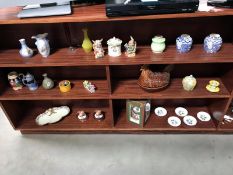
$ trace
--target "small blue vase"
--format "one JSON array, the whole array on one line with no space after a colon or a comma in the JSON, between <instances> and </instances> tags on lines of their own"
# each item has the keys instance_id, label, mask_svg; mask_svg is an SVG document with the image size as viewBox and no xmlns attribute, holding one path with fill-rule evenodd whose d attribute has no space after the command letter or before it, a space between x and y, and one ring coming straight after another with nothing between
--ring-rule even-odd
<instances>
[{"instance_id":1,"label":"small blue vase","mask_svg":"<svg viewBox=\"0 0 233 175\"><path fill-rule=\"evenodd\" d=\"M190 35L186 34L182 34L181 36L177 37L176 42L176 47L178 51L178 52L183 53L189 52L192 46L193 41Z\"/></svg>"},{"instance_id":2,"label":"small blue vase","mask_svg":"<svg viewBox=\"0 0 233 175\"><path fill-rule=\"evenodd\" d=\"M218 34L211 34L205 38L204 41L204 50L208 53L215 53L219 51L222 45L222 39L220 35Z\"/></svg>"}]
</instances>

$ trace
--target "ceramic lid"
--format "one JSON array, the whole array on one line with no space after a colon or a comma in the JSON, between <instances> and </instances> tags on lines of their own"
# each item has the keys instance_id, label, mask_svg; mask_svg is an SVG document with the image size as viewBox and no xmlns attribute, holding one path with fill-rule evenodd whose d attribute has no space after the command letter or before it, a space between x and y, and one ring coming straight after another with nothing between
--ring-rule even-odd
<instances>
[{"instance_id":1,"label":"ceramic lid","mask_svg":"<svg viewBox=\"0 0 233 175\"><path fill-rule=\"evenodd\" d=\"M114 37L110 39L107 41L108 46L109 45L116 46L118 45L121 45L122 42L123 41L118 38Z\"/></svg>"},{"instance_id":2,"label":"ceramic lid","mask_svg":"<svg viewBox=\"0 0 233 175\"><path fill-rule=\"evenodd\" d=\"M165 42L166 39L161 35L157 36L156 35L153 39L152 37L152 41L157 43L161 43Z\"/></svg>"}]
</instances>

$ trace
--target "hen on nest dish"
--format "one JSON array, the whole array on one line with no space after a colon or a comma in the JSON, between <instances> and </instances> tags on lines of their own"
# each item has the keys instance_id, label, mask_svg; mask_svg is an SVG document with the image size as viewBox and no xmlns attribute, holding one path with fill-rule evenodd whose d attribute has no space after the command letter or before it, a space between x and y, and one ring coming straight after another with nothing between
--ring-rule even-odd
<instances>
[{"instance_id":1,"label":"hen on nest dish","mask_svg":"<svg viewBox=\"0 0 233 175\"><path fill-rule=\"evenodd\" d=\"M153 72L147 67L149 66L144 65L141 69L141 74L138 80L138 85L143 89L149 92L151 92L164 89L165 88L169 85L170 79L170 73L166 72L168 71L160 72Z\"/></svg>"}]
</instances>

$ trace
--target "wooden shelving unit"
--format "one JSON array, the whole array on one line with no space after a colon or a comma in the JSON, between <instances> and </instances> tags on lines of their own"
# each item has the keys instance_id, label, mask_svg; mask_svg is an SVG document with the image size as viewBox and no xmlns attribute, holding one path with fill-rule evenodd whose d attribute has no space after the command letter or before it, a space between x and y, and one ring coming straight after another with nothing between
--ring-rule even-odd
<instances>
[{"instance_id":1,"label":"wooden shelving unit","mask_svg":"<svg viewBox=\"0 0 233 175\"><path fill-rule=\"evenodd\" d=\"M39 133L226 133L233 133L233 124L222 124L223 116L228 113L233 96L233 32L233 9L223 9L223 11L209 13L205 12L124 17L118 18L106 18L104 4L84 7L75 7L72 15L40 18L18 19L16 15L20 9L20 7L0 9L0 37L4 42L0 42L0 104L13 128L24 134ZM138 86L137 81L140 74L140 67L148 63L153 71L159 71L168 65L173 64L174 68L172 72L170 85L166 89L156 92L150 93L143 90ZM25 38L29 46L35 49L34 41L30 39L33 34L48 32L52 53L47 59L43 58L37 53L30 59L20 58L17 41L21 38ZM151 116L142 128L128 121L126 115L126 99L151 99L152 103ZM175 115L174 109L179 106L187 107L190 115L196 116L197 112L202 111L209 112L212 118L209 122L198 122L196 126L190 127L183 124L178 127L170 127L166 121L169 116ZM129 39L129 35L133 36L138 43L137 54L134 58L127 58L124 53L117 59L107 56L106 41L113 36L121 38L125 44ZM16 71L20 73L32 73L38 81L40 86L38 90L32 92L25 87L19 91L13 91L8 83L7 74L12 71ZM58 123L39 127L35 122L35 118L49 107L68 105L71 109L71 113ZM80 47L83 37L81 29L85 27L89 29L89 35L92 40L103 38L106 54L103 59L95 59L93 53L86 54ZM219 33L223 38L224 43L220 51L215 54L207 54L203 48L204 37L211 33ZM181 54L176 51L175 38L183 33L189 33L193 38L194 44L190 52ZM151 37L160 34L166 37L167 47L164 53L155 54L150 50ZM198 84L192 92L183 91L182 78L191 74L197 78ZM42 75L45 71L55 82L55 88L51 90L45 90L41 87ZM68 93L64 94L59 91L58 82L65 79L72 81L72 90ZM208 92L205 87L211 79L219 80L221 92L217 93ZM94 83L97 87L96 93L90 94L82 85L83 80L88 80ZM156 106L164 106L168 111L167 116L161 118L156 116L153 111ZM85 122L81 122L77 119L76 112L82 109L88 113L89 119ZM94 110L101 109L105 115L105 120L99 122L93 118ZM70 46L79 48L70 51Z\"/></svg>"}]
</instances>

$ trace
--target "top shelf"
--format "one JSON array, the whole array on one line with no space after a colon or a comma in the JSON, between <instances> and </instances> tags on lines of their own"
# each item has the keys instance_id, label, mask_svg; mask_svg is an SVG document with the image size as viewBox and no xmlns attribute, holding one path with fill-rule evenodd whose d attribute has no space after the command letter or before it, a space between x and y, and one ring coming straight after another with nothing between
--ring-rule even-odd
<instances>
[{"instance_id":1,"label":"top shelf","mask_svg":"<svg viewBox=\"0 0 233 175\"><path fill-rule=\"evenodd\" d=\"M233 15L233 10L229 9L222 9L222 11L216 12L199 12L191 13L169 14L150 15L144 16L136 16L122 17L108 18L106 15L105 10L105 6L106 5L102 4L101 5L97 5L81 7L73 7L73 15L61 16L46 17L40 18L33 18L21 19L17 18L17 16L18 12L23 8L21 7L16 7L4 8L0 9L0 24L18 24L39 23L56 23L77 22L89 22L110 21L116 21L135 20L156 19L178 18L186 18L201 17L222 16Z\"/></svg>"}]
</instances>

